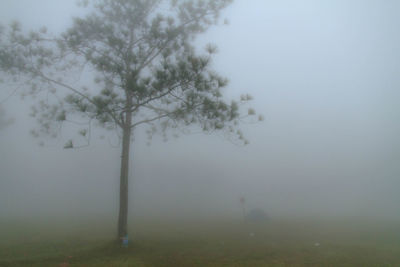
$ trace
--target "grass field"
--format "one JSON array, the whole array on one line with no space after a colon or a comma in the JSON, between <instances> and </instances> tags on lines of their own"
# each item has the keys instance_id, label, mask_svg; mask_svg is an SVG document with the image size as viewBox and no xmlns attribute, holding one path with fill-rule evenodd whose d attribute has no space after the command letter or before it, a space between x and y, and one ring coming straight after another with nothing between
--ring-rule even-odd
<instances>
[{"instance_id":1,"label":"grass field","mask_svg":"<svg viewBox=\"0 0 400 267\"><path fill-rule=\"evenodd\" d=\"M322 220L276 219L260 224L228 221L180 222L136 222L132 227L130 244L128 248L118 248L113 241L113 224L90 221L78 221L67 223L59 221L45 222L3 221L0 225L0 266L400 266L400 222L379 222L367 220Z\"/></svg>"}]
</instances>

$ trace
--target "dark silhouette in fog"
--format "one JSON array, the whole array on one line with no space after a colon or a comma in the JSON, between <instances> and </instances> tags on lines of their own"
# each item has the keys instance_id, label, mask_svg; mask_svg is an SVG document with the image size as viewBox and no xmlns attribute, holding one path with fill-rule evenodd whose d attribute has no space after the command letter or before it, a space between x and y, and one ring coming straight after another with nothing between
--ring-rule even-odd
<instances>
[{"instance_id":1,"label":"dark silhouette in fog","mask_svg":"<svg viewBox=\"0 0 400 267\"><path fill-rule=\"evenodd\" d=\"M251 222L263 222L268 221L269 217L266 212L263 209L257 208L249 211L247 215L246 213L246 220L250 221Z\"/></svg>"}]
</instances>

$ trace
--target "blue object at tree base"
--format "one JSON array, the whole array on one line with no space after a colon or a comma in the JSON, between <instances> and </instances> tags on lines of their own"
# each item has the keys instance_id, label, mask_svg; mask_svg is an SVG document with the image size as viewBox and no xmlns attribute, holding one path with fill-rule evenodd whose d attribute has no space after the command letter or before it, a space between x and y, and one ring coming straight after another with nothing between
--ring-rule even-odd
<instances>
[{"instance_id":1,"label":"blue object at tree base","mask_svg":"<svg viewBox=\"0 0 400 267\"><path fill-rule=\"evenodd\" d=\"M122 246L124 247L128 247L128 241L129 243L128 236L124 236L126 237L122 237Z\"/></svg>"}]
</instances>

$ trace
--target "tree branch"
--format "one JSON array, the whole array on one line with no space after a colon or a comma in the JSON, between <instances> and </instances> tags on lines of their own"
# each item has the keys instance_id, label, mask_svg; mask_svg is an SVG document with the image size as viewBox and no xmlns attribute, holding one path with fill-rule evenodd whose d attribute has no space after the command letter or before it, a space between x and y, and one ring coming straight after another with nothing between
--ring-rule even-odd
<instances>
[{"instance_id":1,"label":"tree branch","mask_svg":"<svg viewBox=\"0 0 400 267\"><path fill-rule=\"evenodd\" d=\"M74 93L82 97L88 101L95 106L96 106L96 104L91 98L86 95L82 93L78 90L60 81L58 81L48 77L41 72L37 70L36 73L38 75L42 78L49 82L56 84L62 87L66 88L70 90ZM113 112L107 108L105 111L112 117L114 121L118 126L123 127L123 126L122 122L120 122Z\"/></svg>"},{"instance_id":2,"label":"tree branch","mask_svg":"<svg viewBox=\"0 0 400 267\"><path fill-rule=\"evenodd\" d=\"M156 120L167 117L174 113L175 112L171 112L169 113L163 114L152 118L150 119L146 119L135 123L130 126L131 128L135 128L137 126L141 124L148 123L149 123Z\"/></svg>"}]
</instances>

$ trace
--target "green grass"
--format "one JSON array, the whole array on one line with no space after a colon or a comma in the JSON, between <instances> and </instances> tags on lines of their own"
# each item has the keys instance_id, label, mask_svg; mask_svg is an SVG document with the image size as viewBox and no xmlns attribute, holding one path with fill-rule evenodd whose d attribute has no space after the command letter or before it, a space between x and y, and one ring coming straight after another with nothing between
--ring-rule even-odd
<instances>
[{"instance_id":1,"label":"green grass","mask_svg":"<svg viewBox=\"0 0 400 267\"><path fill-rule=\"evenodd\" d=\"M4 222L0 224L0 266L205 266L400 266L400 222L375 222L363 220L330 221L282 219L260 224L229 221L185 223L162 222L136 222L132 227L129 248L119 248L113 241L113 224L89 221L72 223L58 222L26 223L20 222Z\"/></svg>"}]
</instances>

